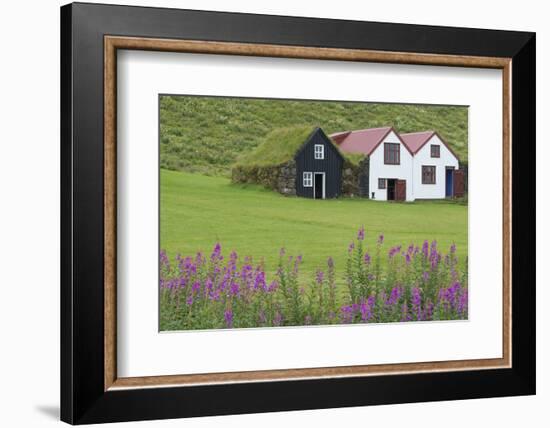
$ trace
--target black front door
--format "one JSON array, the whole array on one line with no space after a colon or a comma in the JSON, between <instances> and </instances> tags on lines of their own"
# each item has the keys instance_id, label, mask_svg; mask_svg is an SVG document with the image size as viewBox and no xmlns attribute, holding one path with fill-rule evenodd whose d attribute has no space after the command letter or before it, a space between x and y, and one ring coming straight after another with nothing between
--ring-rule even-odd
<instances>
[{"instance_id":1,"label":"black front door","mask_svg":"<svg viewBox=\"0 0 550 428\"><path fill-rule=\"evenodd\" d=\"M324 185L323 174L318 173L314 173L314 198L317 199L323 199L323 189Z\"/></svg>"},{"instance_id":2,"label":"black front door","mask_svg":"<svg viewBox=\"0 0 550 428\"><path fill-rule=\"evenodd\" d=\"M387 200L395 200L395 179L388 179L387 182Z\"/></svg>"}]
</instances>

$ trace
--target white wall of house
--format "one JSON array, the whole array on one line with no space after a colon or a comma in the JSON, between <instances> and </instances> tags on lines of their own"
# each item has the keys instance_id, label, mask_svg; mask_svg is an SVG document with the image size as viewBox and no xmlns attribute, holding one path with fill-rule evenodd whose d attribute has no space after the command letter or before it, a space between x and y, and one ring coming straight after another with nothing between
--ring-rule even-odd
<instances>
[{"instance_id":1,"label":"white wall of house","mask_svg":"<svg viewBox=\"0 0 550 428\"><path fill-rule=\"evenodd\" d=\"M378 178L393 179L402 179L406 180L406 201L414 201L412 176L413 168L413 158L411 154L392 130L385 138L383 142L371 153L370 158L369 187L369 197L371 197L374 191L374 200L387 200L387 189L378 189ZM400 143L400 165L388 165L384 164L384 143Z\"/></svg>"},{"instance_id":2,"label":"white wall of house","mask_svg":"<svg viewBox=\"0 0 550 428\"><path fill-rule=\"evenodd\" d=\"M440 199L445 198L446 174L446 167L452 167L457 170L459 166L458 160L439 138L436 134L430 138L430 140L413 156L413 175L412 179L414 199ZM432 165L436 167L436 180L435 184L422 184L422 168L423 164L427 166ZM440 158L431 157L431 145L436 145L440 146Z\"/></svg>"}]
</instances>

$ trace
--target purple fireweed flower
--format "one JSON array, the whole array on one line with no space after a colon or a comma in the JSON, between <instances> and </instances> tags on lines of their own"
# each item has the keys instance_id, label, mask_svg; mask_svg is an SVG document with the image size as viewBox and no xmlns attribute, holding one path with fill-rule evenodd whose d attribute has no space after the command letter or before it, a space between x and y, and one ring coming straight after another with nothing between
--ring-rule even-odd
<instances>
[{"instance_id":1,"label":"purple fireweed flower","mask_svg":"<svg viewBox=\"0 0 550 428\"><path fill-rule=\"evenodd\" d=\"M260 289L264 290L266 286L265 276L265 272L261 271L258 267L255 277L254 282L254 290Z\"/></svg>"},{"instance_id":2,"label":"purple fireweed flower","mask_svg":"<svg viewBox=\"0 0 550 428\"><path fill-rule=\"evenodd\" d=\"M193 295L191 294L187 297L186 302L186 304L190 306L193 304Z\"/></svg>"},{"instance_id":3,"label":"purple fireweed flower","mask_svg":"<svg viewBox=\"0 0 550 428\"><path fill-rule=\"evenodd\" d=\"M421 296L420 289L417 287L413 287L411 290L411 302L413 306L418 307L421 305Z\"/></svg>"},{"instance_id":4,"label":"purple fireweed flower","mask_svg":"<svg viewBox=\"0 0 550 428\"><path fill-rule=\"evenodd\" d=\"M168 270L169 270L170 266L170 262L166 252L165 250L161 250L160 253L160 263L161 269L164 268Z\"/></svg>"},{"instance_id":5,"label":"purple fireweed flower","mask_svg":"<svg viewBox=\"0 0 550 428\"><path fill-rule=\"evenodd\" d=\"M352 241L348 246L348 254L351 254L353 251L355 247L355 243Z\"/></svg>"},{"instance_id":6,"label":"purple fireweed flower","mask_svg":"<svg viewBox=\"0 0 550 428\"><path fill-rule=\"evenodd\" d=\"M220 297L220 290L213 290L209 292L208 297L213 301L219 301Z\"/></svg>"},{"instance_id":7,"label":"purple fireweed flower","mask_svg":"<svg viewBox=\"0 0 550 428\"><path fill-rule=\"evenodd\" d=\"M324 277L324 272L320 270L317 270L316 275L316 280L317 284L321 285L323 283Z\"/></svg>"},{"instance_id":8,"label":"purple fireweed flower","mask_svg":"<svg viewBox=\"0 0 550 428\"><path fill-rule=\"evenodd\" d=\"M231 309L227 309L224 313L224 316L227 328L232 328L233 324L233 313Z\"/></svg>"},{"instance_id":9,"label":"purple fireweed flower","mask_svg":"<svg viewBox=\"0 0 550 428\"><path fill-rule=\"evenodd\" d=\"M221 258L221 247L220 243L216 243L216 244L210 257L212 261L220 260Z\"/></svg>"},{"instance_id":10,"label":"purple fireweed flower","mask_svg":"<svg viewBox=\"0 0 550 428\"><path fill-rule=\"evenodd\" d=\"M179 283L180 282L176 279L171 279L167 281L167 287L171 290L172 290L176 289Z\"/></svg>"},{"instance_id":11,"label":"purple fireweed flower","mask_svg":"<svg viewBox=\"0 0 550 428\"><path fill-rule=\"evenodd\" d=\"M283 246L281 249L280 247L279 256L280 257L282 258L285 254L285 249Z\"/></svg>"},{"instance_id":12,"label":"purple fireweed flower","mask_svg":"<svg viewBox=\"0 0 550 428\"><path fill-rule=\"evenodd\" d=\"M425 306L423 318L423 320L431 320L433 317L433 313L434 305L429 299Z\"/></svg>"},{"instance_id":13,"label":"purple fireweed flower","mask_svg":"<svg viewBox=\"0 0 550 428\"><path fill-rule=\"evenodd\" d=\"M250 285L252 278L252 273L253 269L251 265L248 263L246 263L242 266L240 276L242 280L245 287L245 288L249 288L251 284Z\"/></svg>"},{"instance_id":14,"label":"purple fireweed flower","mask_svg":"<svg viewBox=\"0 0 550 428\"><path fill-rule=\"evenodd\" d=\"M459 294L458 294L461 288L459 282L455 282L452 286L447 289L447 297L450 303L452 308L454 308L455 307L457 302L456 301Z\"/></svg>"},{"instance_id":15,"label":"purple fireweed flower","mask_svg":"<svg viewBox=\"0 0 550 428\"><path fill-rule=\"evenodd\" d=\"M334 268L334 261L332 257L329 257L327 260L327 264L329 268L330 269Z\"/></svg>"},{"instance_id":16,"label":"purple fireweed flower","mask_svg":"<svg viewBox=\"0 0 550 428\"><path fill-rule=\"evenodd\" d=\"M408 246L407 253L407 254L412 255L414 251L414 246L412 243Z\"/></svg>"},{"instance_id":17,"label":"purple fireweed flower","mask_svg":"<svg viewBox=\"0 0 550 428\"><path fill-rule=\"evenodd\" d=\"M374 296L370 296L367 300L368 301L362 301L360 305L361 318L363 322L365 322L369 321L372 317L372 308L374 304L375 299Z\"/></svg>"},{"instance_id":18,"label":"purple fireweed flower","mask_svg":"<svg viewBox=\"0 0 550 428\"><path fill-rule=\"evenodd\" d=\"M395 246L397 247L393 247L389 250L388 255L391 258L393 258L396 254L400 252L401 248L401 246Z\"/></svg>"},{"instance_id":19,"label":"purple fireweed flower","mask_svg":"<svg viewBox=\"0 0 550 428\"><path fill-rule=\"evenodd\" d=\"M384 240L384 234L380 234L378 238L377 244L378 243L379 245L383 244Z\"/></svg>"},{"instance_id":20,"label":"purple fireweed flower","mask_svg":"<svg viewBox=\"0 0 550 428\"><path fill-rule=\"evenodd\" d=\"M369 274L367 277L369 281L370 281L374 280L374 276L373 274Z\"/></svg>"},{"instance_id":21,"label":"purple fireweed flower","mask_svg":"<svg viewBox=\"0 0 550 428\"><path fill-rule=\"evenodd\" d=\"M365 253L364 257L364 261L366 265L370 264L371 260L371 256L367 253Z\"/></svg>"},{"instance_id":22,"label":"purple fireweed flower","mask_svg":"<svg viewBox=\"0 0 550 428\"><path fill-rule=\"evenodd\" d=\"M426 270L424 273L423 271L423 281L426 282L429 280L429 274Z\"/></svg>"},{"instance_id":23,"label":"purple fireweed flower","mask_svg":"<svg viewBox=\"0 0 550 428\"><path fill-rule=\"evenodd\" d=\"M300 295L304 295L305 293L305 286L304 288L303 286L299 288L299 293Z\"/></svg>"},{"instance_id":24,"label":"purple fireweed flower","mask_svg":"<svg viewBox=\"0 0 550 428\"><path fill-rule=\"evenodd\" d=\"M376 302L376 296L373 294L372 294L368 297L367 302L367 303L371 308L374 307L374 306Z\"/></svg>"},{"instance_id":25,"label":"purple fireweed flower","mask_svg":"<svg viewBox=\"0 0 550 428\"><path fill-rule=\"evenodd\" d=\"M409 253L406 253L405 258L406 264L410 264L411 262L411 257Z\"/></svg>"},{"instance_id":26,"label":"purple fireweed flower","mask_svg":"<svg viewBox=\"0 0 550 428\"><path fill-rule=\"evenodd\" d=\"M422 249L422 253L425 258L429 257L428 256L429 243L428 240L426 240L423 242Z\"/></svg>"},{"instance_id":27,"label":"purple fireweed flower","mask_svg":"<svg viewBox=\"0 0 550 428\"><path fill-rule=\"evenodd\" d=\"M206 291L210 293L213 289L213 282L211 278L209 276L205 281L205 291Z\"/></svg>"},{"instance_id":28,"label":"purple fireweed flower","mask_svg":"<svg viewBox=\"0 0 550 428\"><path fill-rule=\"evenodd\" d=\"M420 290L418 287L413 287L411 290L411 296L412 312L416 315L416 319L419 321L423 320L422 308L421 307L422 300Z\"/></svg>"},{"instance_id":29,"label":"purple fireweed flower","mask_svg":"<svg viewBox=\"0 0 550 428\"><path fill-rule=\"evenodd\" d=\"M239 284L236 282L232 282L230 288L230 293L232 296L236 296L239 294L240 290Z\"/></svg>"},{"instance_id":30,"label":"purple fireweed flower","mask_svg":"<svg viewBox=\"0 0 550 428\"><path fill-rule=\"evenodd\" d=\"M186 275L190 275L196 273L196 267L191 257L189 257L181 258L178 254L178 266L181 274Z\"/></svg>"},{"instance_id":31,"label":"purple fireweed flower","mask_svg":"<svg viewBox=\"0 0 550 428\"><path fill-rule=\"evenodd\" d=\"M192 286L192 289L193 293L198 293L200 290L201 286L201 282L199 281L195 281Z\"/></svg>"},{"instance_id":32,"label":"purple fireweed flower","mask_svg":"<svg viewBox=\"0 0 550 428\"><path fill-rule=\"evenodd\" d=\"M360 226L362 227L358 230L357 238L359 241L363 241L365 236L365 231L364 226Z\"/></svg>"},{"instance_id":33,"label":"purple fireweed flower","mask_svg":"<svg viewBox=\"0 0 550 428\"><path fill-rule=\"evenodd\" d=\"M280 326L281 325L283 321L283 317L282 315L278 310L275 315L273 320L273 324L276 326Z\"/></svg>"},{"instance_id":34,"label":"purple fireweed flower","mask_svg":"<svg viewBox=\"0 0 550 428\"><path fill-rule=\"evenodd\" d=\"M450 248L450 253L453 254L456 252L456 245L457 244L453 243Z\"/></svg>"},{"instance_id":35,"label":"purple fireweed flower","mask_svg":"<svg viewBox=\"0 0 550 428\"><path fill-rule=\"evenodd\" d=\"M402 288L398 286L394 286L396 287L393 287L389 297L388 298L385 303L390 306L396 304L399 300L402 294Z\"/></svg>"},{"instance_id":36,"label":"purple fireweed flower","mask_svg":"<svg viewBox=\"0 0 550 428\"><path fill-rule=\"evenodd\" d=\"M342 322L345 323L351 323L353 319L353 307L349 305L345 305L341 307L342 317Z\"/></svg>"}]
</instances>

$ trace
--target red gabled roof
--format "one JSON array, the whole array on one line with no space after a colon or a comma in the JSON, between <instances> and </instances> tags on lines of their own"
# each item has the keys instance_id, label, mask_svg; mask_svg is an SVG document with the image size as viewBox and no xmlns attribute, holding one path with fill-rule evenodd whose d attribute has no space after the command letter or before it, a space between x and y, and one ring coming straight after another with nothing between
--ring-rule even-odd
<instances>
[{"instance_id":1,"label":"red gabled roof","mask_svg":"<svg viewBox=\"0 0 550 428\"><path fill-rule=\"evenodd\" d=\"M442 137L435 131L430 130L428 131L400 134L401 138L404 143L414 155L435 135L436 135L447 148L453 155L458 161L459 159L456 154Z\"/></svg>"},{"instance_id":2,"label":"red gabled roof","mask_svg":"<svg viewBox=\"0 0 550 428\"><path fill-rule=\"evenodd\" d=\"M373 128L358 130L338 132L330 135L331 139L332 138L342 151L350 153L360 153L370 155L374 150L392 130L400 139L399 134L391 127L381 127L379 128Z\"/></svg>"},{"instance_id":3,"label":"red gabled roof","mask_svg":"<svg viewBox=\"0 0 550 428\"><path fill-rule=\"evenodd\" d=\"M410 149L412 153L416 154L426 143L435 133L434 131L421 131L423 132L405 133L400 134L405 145Z\"/></svg>"}]
</instances>

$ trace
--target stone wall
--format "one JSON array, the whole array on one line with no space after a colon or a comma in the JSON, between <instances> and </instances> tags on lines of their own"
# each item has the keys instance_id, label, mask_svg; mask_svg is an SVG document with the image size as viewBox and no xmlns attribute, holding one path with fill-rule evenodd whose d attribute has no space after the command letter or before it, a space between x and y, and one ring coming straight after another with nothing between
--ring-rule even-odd
<instances>
[{"instance_id":1,"label":"stone wall","mask_svg":"<svg viewBox=\"0 0 550 428\"><path fill-rule=\"evenodd\" d=\"M232 182L243 184L259 184L285 195L296 195L296 162L293 160L280 165L270 166L235 166L232 170Z\"/></svg>"},{"instance_id":2,"label":"stone wall","mask_svg":"<svg viewBox=\"0 0 550 428\"><path fill-rule=\"evenodd\" d=\"M368 197L369 182L368 184L369 176L369 159L367 158L361 160L358 165L353 164L347 160L344 161L342 176L342 194L351 197Z\"/></svg>"},{"instance_id":3,"label":"stone wall","mask_svg":"<svg viewBox=\"0 0 550 428\"><path fill-rule=\"evenodd\" d=\"M293 160L283 164L272 166L235 166L232 170L232 182L239 184L258 184L287 196L292 196L296 195L296 162ZM358 165L352 163L347 160L344 161L342 175L342 186L341 191L342 195L352 197L369 197L368 191L369 189L369 159L367 158L360 161Z\"/></svg>"}]
</instances>

